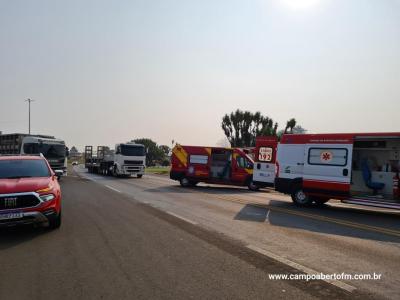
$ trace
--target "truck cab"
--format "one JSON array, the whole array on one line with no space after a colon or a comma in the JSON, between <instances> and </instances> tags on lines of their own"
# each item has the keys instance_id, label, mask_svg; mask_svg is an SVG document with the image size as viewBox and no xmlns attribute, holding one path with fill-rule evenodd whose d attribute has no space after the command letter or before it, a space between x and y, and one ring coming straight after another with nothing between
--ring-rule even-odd
<instances>
[{"instance_id":1,"label":"truck cab","mask_svg":"<svg viewBox=\"0 0 400 300\"><path fill-rule=\"evenodd\" d=\"M0 154L4 154L8 155L12 154L17 155L23 154L24 155L37 155L42 154L48 161L53 171L59 175L66 173L67 159L69 153L64 141L53 136L43 135L33 135L17 133L9 134L0 134Z\"/></svg>"},{"instance_id":2,"label":"truck cab","mask_svg":"<svg viewBox=\"0 0 400 300\"><path fill-rule=\"evenodd\" d=\"M135 175L138 177L142 177L145 171L146 157L146 153L144 145L133 143L135 142L130 142L126 143L120 143L116 144L113 157L113 174L117 176L128 176Z\"/></svg>"},{"instance_id":3,"label":"truck cab","mask_svg":"<svg viewBox=\"0 0 400 300\"><path fill-rule=\"evenodd\" d=\"M53 171L59 174L66 174L67 165L68 149L66 146L64 141L59 139L53 138L49 138L38 136L27 136L22 139L21 150L20 154L42 154L46 158L50 165Z\"/></svg>"}]
</instances>

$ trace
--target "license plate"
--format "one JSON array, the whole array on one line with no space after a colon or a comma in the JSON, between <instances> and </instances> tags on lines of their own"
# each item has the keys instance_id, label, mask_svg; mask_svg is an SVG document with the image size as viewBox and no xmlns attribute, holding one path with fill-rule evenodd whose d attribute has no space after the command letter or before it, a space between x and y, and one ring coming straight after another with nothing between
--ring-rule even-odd
<instances>
[{"instance_id":1,"label":"license plate","mask_svg":"<svg viewBox=\"0 0 400 300\"><path fill-rule=\"evenodd\" d=\"M3 213L1 214L0 212L0 220L4 220L15 219L21 218L23 217L22 213L18 212L11 212L9 213Z\"/></svg>"}]
</instances>

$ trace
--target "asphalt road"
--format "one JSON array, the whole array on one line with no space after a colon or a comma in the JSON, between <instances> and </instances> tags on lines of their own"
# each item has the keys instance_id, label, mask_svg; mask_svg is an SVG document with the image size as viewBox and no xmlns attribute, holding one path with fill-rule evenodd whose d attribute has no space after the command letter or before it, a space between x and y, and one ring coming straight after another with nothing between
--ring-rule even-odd
<instances>
[{"instance_id":1,"label":"asphalt road","mask_svg":"<svg viewBox=\"0 0 400 300\"><path fill-rule=\"evenodd\" d=\"M141 179L119 179L88 174L78 166L73 175L62 179L63 201L63 224L60 230L50 231L43 229L21 228L0 231L0 299L41 299L46 298L69 299L114 299L125 298L160 299L251 299L284 298L396 298L400 291L398 286L400 238L399 215L386 212L359 210L334 204L322 209L300 210L294 208L285 196L268 192L250 193L243 189L201 186L191 189L181 189L177 184L162 176L146 176ZM342 281L338 282L310 281L272 281L267 274L291 274L311 271L329 273L382 273L382 281Z\"/></svg>"}]
</instances>

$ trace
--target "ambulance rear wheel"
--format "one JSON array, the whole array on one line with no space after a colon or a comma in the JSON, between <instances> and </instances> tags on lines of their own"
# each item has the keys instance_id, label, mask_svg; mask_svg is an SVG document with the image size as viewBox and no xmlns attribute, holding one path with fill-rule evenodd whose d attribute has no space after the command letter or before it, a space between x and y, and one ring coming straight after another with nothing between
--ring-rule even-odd
<instances>
[{"instance_id":1,"label":"ambulance rear wheel","mask_svg":"<svg viewBox=\"0 0 400 300\"><path fill-rule=\"evenodd\" d=\"M254 180L251 180L248 184L248 189L252 191L257 191L261 188L252 181Z\"/></svg>"},{"instance_id":2,"label":"ambulance rear wheel","mask_svg":"<svg viewBox=\"0 0 400 300\"><path fill-rule=\"evenodd\" d=\"M310 197L306 195L302 189L303 188L295 188L291 195L292 199L292 201L298 206L304 206L302 207L310 206L312 203L312 199L310 199Z\"/></svg>"},{"instance_id":3,"label":"ambulance rear wheel","mask_svg":"<svg viewBox=\"0 0 400 300\"><path fill-rule=\"evenodd\" d=\"M180 179L180 185L183 187L187 187L191 186L191 182L188 178L184 177Z\"/></svg>"}]
</instances>

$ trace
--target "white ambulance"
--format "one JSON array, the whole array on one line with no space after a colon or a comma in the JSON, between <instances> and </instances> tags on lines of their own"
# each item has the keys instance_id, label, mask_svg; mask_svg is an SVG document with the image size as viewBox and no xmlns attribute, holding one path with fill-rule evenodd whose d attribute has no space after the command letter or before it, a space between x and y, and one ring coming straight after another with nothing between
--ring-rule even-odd
<instances>
[{"instance_id":1,"label":"white ambulance","mask_svg":"<svg viewBox=\"0 0 400 300\"><path fill-rule=\"evenodd\" d=\"M346 203L388 208L400 209L400 196L398 186L400 166L400 132L395 133L361 133L329 134L287 134L283 136L277 148L275 187L277 191L291 195L293 202L300 206L308 206L313 203L322 204L332 199L338 199ZM272 140L268 145L273 148L275 144ZM267 141L262 147L268 147Z\"/></svg>"},{"instance_id":2,"label":"white ambulance","mask_svg":"<svg viewBox=\"0 0 400 300\"><path fill-rule=\"evenodd\" d=\"M256 137L256 146L254 156L253 180L253 184L259 188L264 187L273 187L274 185L276 168L275 163L276 158L278 141L277 137Z\"/></svg>"}]
</instances>

